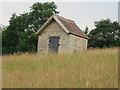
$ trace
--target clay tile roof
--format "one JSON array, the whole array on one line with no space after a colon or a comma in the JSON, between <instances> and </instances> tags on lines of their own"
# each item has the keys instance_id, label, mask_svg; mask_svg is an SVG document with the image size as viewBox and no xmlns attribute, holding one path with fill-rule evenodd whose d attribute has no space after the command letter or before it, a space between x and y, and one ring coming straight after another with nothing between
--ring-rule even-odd
<instances>
[{"instance_id":1,"label":"clay tile roof","mask_svg":"<svg viewBox=\"0 0 120 90\"><path fill-rule=\"evenodd\" d=\"M72 34L86 39L89 39L89 37L83 32L82 31L75 23L73 20L67 19L60 16L56 15L57 17L65 27L69 30L70 34Z\"/></svg>"}]
</instances>

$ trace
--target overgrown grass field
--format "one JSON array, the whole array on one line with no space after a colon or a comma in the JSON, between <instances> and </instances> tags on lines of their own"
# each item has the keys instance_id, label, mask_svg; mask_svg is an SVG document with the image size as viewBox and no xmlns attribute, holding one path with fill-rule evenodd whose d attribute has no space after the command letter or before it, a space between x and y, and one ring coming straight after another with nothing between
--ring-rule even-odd
<instances>
[{"instance_id":1,"label":"overgrown grass field","mask_svg":"<svg viewBox=\"0 0 120 90\"><path fill-rule=\"evenodd\" d=\"M2 66L3 70L3 74L2 75L3 79L3 83L2 84L3 88L117 88L118 86L118 49L116 48L110 48L106 49L93 49L82 52L79 52L71 54L58 54L43 55L31 54L13 55L3 56L2 60L3 64Z\"/></svg>"}]
</instances>

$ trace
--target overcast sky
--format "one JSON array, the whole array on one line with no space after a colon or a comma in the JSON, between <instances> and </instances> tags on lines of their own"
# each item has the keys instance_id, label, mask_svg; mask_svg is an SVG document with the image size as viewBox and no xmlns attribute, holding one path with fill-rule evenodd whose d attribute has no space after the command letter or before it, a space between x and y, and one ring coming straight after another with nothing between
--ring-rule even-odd
<instances>
[{"instance_id":1,"label":"overcast sky","mask_svg":"<svg viewBox=\"0 0 120 90\"><path fill-rule=\"evenodd\" d=\"M74 20L79 27L83 30L84 30L87 25L90 29L94 28L94 21L98 21L99 20L108 18L112 20L113 21L118 21L118 3L116 2L56 2L56 4L58 7L57 11L58 10L60 12L59 15L64 17L70 19ZM0 3L0 24L4 25L6 25L4 26L9 25L9 20L11 16L11 14L16 13L18 15L24 12L29 12L30 6L31 6L36 2L3 2L5 3Z\"/></svg>"}]
</instances>

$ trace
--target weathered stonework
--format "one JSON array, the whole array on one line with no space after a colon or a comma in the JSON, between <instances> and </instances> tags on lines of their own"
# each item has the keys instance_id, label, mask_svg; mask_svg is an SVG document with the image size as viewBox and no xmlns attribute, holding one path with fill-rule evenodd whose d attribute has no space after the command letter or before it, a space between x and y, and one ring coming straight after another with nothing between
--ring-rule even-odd
<instances>
[{"instance_id":1,"label":"weathered stonework","mask_svg":"<svg viewBox=\"0 0 120 90\"><path fill-rule=\"evenodd\" d=\"M60 45L58 49L58 53L74 52L84 50L88 49L87 48L87 42L88 40L84 38L79 37L71 34L66 33L56 21L53 21L52 23L47 26L41 34L40 36L39 34L38 43L38 53L45 54L49 53L49 44L48 46L49 42L49 37L54 36L59 36L60 38L59 43Z\"/></svg>"}]
</instances>

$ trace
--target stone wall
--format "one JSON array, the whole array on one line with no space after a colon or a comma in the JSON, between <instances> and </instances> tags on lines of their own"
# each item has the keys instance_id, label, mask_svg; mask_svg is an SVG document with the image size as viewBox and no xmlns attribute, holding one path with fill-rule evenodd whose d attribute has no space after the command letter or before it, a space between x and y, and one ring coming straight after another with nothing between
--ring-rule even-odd
<instances>
[{"instance_id":1,"label":"stone wall","mask_svg":"<svg viewBox=\"0 0 120 90\"><path fill-rule=\"evenodd\" d=\"M59 36L60 38L59 42L60 46L59 45L58 53L75 52L74 51L84 50L87 49L87 40L70 34L68 34L58 25L60 24L57 24L54 20L50 25L49 24L47 28L46 26L46 29L41 33L43 34L39 35L38 42L38 53L40 53L47 54L49 51L49 44L48 46L49 42L49 37L52 36Z\"/></svg>"},{"instance_id":2,"label":"stone wall","mask_svg":"<svg viewBox=\"0 0 120 90\"><path fill-rule=\"evenodd\" d=\"M87 44L88 40L83 38L81 38L77 36L71 34L70 37L70 47L72 50L71 51L73 52L82 51L87 49Z\"/></svg>"}]
</instances>

